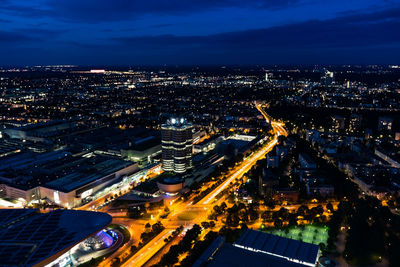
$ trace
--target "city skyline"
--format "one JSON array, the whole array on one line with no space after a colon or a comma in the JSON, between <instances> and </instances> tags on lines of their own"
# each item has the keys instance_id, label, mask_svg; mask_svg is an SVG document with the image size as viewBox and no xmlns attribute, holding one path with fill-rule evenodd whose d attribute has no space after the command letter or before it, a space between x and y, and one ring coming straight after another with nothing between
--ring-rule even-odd
<instances>
[{"instance_id":1,"label":"city skyline","mask_svg":"<svg viewBox=\"0 0 400 267\"><path fill-rule=\"evenodd\" d=\"M146 0L0 0L0 266L95 267L173 267L268 266L278 267L400 266L400 12L400 0Z\"/></svg>"},{"instance_id":2,"label":"city skyline","mask_svg":"<svg viewBox=\"0 0 400 267\"><path fill-rule=\"evenodd\" d=\"M0 209L4 207L0 235L0 264L13 267L17 263L28 266L34 262L51 262L50 266L76 266L80 264L92 266L219 266L223 264L254 261L254 266L317 266L332 262L357 266L385 262L398 267L400 207L399 181L400 159L400 135L399 66L341 66L282 66L243 68L108 68L104 70L69 66L6 68L0 70ZM104 217L104 223L95 227L86 227L95 215ZM74 233L78 236L73 241L68 233ZM66 217L62 215L65 208L69 209ZM346 243L339 237L344 234Z\"/></svg>"}]
</instances>

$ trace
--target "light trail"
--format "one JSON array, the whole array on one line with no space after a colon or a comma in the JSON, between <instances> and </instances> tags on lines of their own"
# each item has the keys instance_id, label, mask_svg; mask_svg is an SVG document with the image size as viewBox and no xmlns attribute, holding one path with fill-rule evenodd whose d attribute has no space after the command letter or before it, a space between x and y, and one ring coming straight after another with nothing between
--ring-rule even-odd
<instances>
[{"instance_id":1,"label":"light trail","mask_svg":"<svg viewBox=\"0 0 400 267\"><path fill-rule=\"evenodd\" d=\"M142 266L160 249L165 245L164 239L171 235L174 230L165 230L159 234L157 239L156 237L148 243L130 258L128 261L121 265L121 267L136 266Z\"/></svg>"},{"instance_id":2,"label":"light trail","mask_svg":"<svg viewBox=\"0 0 400 267\"><path fill-rule=\"evenodd\" d=\"M278 142L278 137L281 135L287 136L287 132L283 127L284 124L279 122L273 121L265 111L261 107L261 105L256 103L256 107L262 114L268 123L270 123L274 132L274 138L260 150L258 152L246 159L240 164L229 178L220 185L196 204L193 204L190 198L187 202L180 203L174 207L174 211L169 215L174 217L182 211L187 210L191 207L195 208L199 204L203 204L207 205L209 203L229 185L235 179L244 175L256 162L267 154ZM156 237L150 241L141 249L127 260L122 266L142 266L156 254L165 244L163 240L171 234L173 230L168 230L166 229ZM190 227L186 224L193 225L195 220L198 225L207 218L205 213L203 216L199 216L190 222L175 221L174 225L170 218L170 221L163 220L164 226L169 229L184 225L186 229ZM119 255L124 254L128 249L127 245ZM206 209L203 205L202 209Z\"/></svg>"},{"instance_id":3,"label":"light trail","mask_svg":"<svg viewBox=\"0 0 400 267\"><path fill-rule=\"evenodd\" d=\"M247 160L248 162L223 183L220 185L218 189L213 192L210 196L208 196L206 200L201 202L200 204L207 204L211 201L221 192L235 179L243 175L253 166L255 162L265 155L267 153L276 145L279 134L277 134L274 139L274 140L270 142L268 146L267 146Z\"/></svg>"},{"instance_id":4,"label":"light trail","mask_svg":"<svg viewBox=\"0 0 400 267\"><path fill-rule=\"evenodd\" d=\"M247 163L238 170L229 178L218 187L214 192L210 193L211 195L204 197L207 199L204 201L200 201L199 204L208 204L221 192L235 179L242 176L261 158L267 153L277 144L279 135L283 135L287 136L286 130L282 127L283 123L276 122L272 120L268 114L261 108L261 105L256 103L256 107L262 114L267 122L271 122L271 126L273 127L275 133L274 138L268 145L248 159L245 160Z\"/></svg>"}]
</instances>

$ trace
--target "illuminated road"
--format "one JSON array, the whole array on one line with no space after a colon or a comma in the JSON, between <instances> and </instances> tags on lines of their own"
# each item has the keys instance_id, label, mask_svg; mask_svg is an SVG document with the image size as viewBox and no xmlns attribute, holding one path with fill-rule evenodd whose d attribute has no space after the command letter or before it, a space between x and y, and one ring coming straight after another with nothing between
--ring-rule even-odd
<instances>
[{"instance_id":1,"label":"illuminated road","mask_svg":"<svg viewBox=\"0 0 400 267\"><path fill-rule=\"evenodd\" d=\"M255 163L260 159L264 157L266 153L268 153L275 146L278 141L277 139L279 135L279 132L270 143L262 149L252 156L244 161L240 166L233 171L233 175L232 175L224 182L219 186L211 193L207 196L201 201L199 201L199 204L208 204L221 192L234 180L241 177L252 168Z\"/></svg>"},{"instance_id":2,"label":"illuminated road","mask_svg":"<svg viewBox=\"0 0 400 267\"><path fill-rule=\"evenodd\" d=\"M216 196L229 186L232 181L243 176L247 172L255 165L257 161L263 158L278 142L278 137L281 135L287 136L287 132L283 127L284 124L279 122L273 121L263 109L260 104L256 103L256 107L262 114L268 123L270 122L273 129L274 137L258 151L244 160L244 161L235 167L229 174L227 179L208 194L196 204L191 203L191 198L187 201L170 205L170 209L174 211L165 219L160 219L161 223L168 229L166 229L156 237L149 242L126 262L121 266L142 266L156 254L165 244L164 239L170 235L174 229L182 225L188 227L188 225L199 224L202 222L207 220L207 210L212 207L212 202ZM179 213L189 210L197 211L197 215L194 219L186 221L179 219ZM125 252L128 248L127 246L124 250Z\"/></svg>"},{"instance_id":3,"label":"illuminated road","mask_svg":"<svg viewBox=\"0 0 400 267\"><path fill-rule=\"evenodd\" d=\"M143 265L155 254L165 245L164 239L171 235L174 230L167 229L163 231L136 253L125 263L120 266L124 267L128 267L141 266Z\"/></svg>"},{"instance_id":4,"label":"illuminated road","mask_svg":"<svg viewBox=\"0 0 400 267\"><path fill-rule=\"evenodd\" d=\"M258 160L263 158L267 153L271 151L273 147L277 144L278 140L278 136L281 135L287 136L287 132L283 127L283 123L272 121L268 114L263 110L260 104L256 103L256 107L263 115L267 122L271 122L271 126L273 127L274 135L273 139L265 146L259 151L255 154L248 158L230 173L234 173L224 182L212 192L199 202L199 204L208 204L234 180L241 177L253 167L253 166Z\"/></svg>"}]
</instances>

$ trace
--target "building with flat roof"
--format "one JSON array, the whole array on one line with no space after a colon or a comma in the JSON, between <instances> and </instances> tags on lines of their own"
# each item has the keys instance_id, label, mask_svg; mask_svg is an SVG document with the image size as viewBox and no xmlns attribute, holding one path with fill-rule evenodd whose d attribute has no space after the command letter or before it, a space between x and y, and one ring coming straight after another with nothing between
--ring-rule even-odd
<instances>
[{"instance_id":1,"label":"building with flat roof","mask_svg":"<svg viewBox=\"0 0 400 267\"><path fill-rule=\"evenodd\" d=\"M188 170L192 168L193 140L193 125L186 122L184 118L178 119L172 118L165 124L161 125L162 143L162 168L166 171L173 171L177 173L184 173Z\"/></svg>"},{"instance_id":2,"label":"building with flat roof","mask_svg":"<svg viewBox=\"0 0 400 267\"><path fill-rule=\"evenodd\" d=\"M298 157L298 160L302 169L316 169L316 163L311 159L309 155L304 153L300 153Z\"/></svg>"},{"instance_id":3,"label":"building with flat roof","mask_svg":"<svg viewBox=\"0 0 400 267\"><path fill-rule=\"evenodd\" d=\"M111 216L105 213L84 211L68 210L57 210L47 213L41 213L37 210L33 209L0 209L0 266L58 266L57 259L61 257L77 244L89 237L97 233L110 224L112 220Z\"/></svg>"},{"instance_id":4,"label":"building with flat roof","mask_svg":"<svg viewBox=\"0 0 400 267\"><path fill-rule=\"evenodd\" d=\"M86 199L107 186L118 182L123 176L131 174L138 170L138 164L127 161L116 159L108 159L92 166L90 168L76 171L53 181L47 183L40 187L40 195L42 199L46 198L59 205L65 207L70 208L79 206Z\"/></svg>"},{"instance_id":5,"label":"building with flat roof","mask_svg":"<svg viewBox=\"0 0 400 267\"><path fill-rule=\"evenodd\" d=\"M132 174L138 170L138 164L133 162L120 159L113 157L90 153L78 156L73 156L69 151L54 151L56 152L40 153L26 152L12 155L7 157L0 158L0 197L22 200L27 203L44 199L58 205L69 208L78 206L105 187L111 185L120 181L124 176Z\"/></svg>"},{"instance_id":6,"label":"building with flat roof","mask_svg":"<svg viewBox=\"0 0 400 267\"><path fill-rule=\"evenodd\" d=\"M160 138L152 135L146 137L129 143L129 147L125 148L126 149L121 149L121 154L123 158L126 158L135 162L138 162L140 166L146 166L153 163L153 158L160 154L161 154L161 142Z\"/></svg>"},{"instance_id":7,"label":"building with flat roof","mask_svg":"<svg viewBox=\"0 0 400 267\"><path fill-rule=\"evenodd\" d=\"M245 267L260 266L287 267L316 266L319 255L319 246L312 244L303 242L296 240L265 233L258 231L247 229L233 245L226 243L221 246L220 244L211 244L213 251L206 250L208 255L202 255L201 260L203 264L198 266L220 267L229 266L238 266Z\"/></svg>"},{"instance_id":8,"label":"building with flat roof","mask_svg":"<svg viewBox=\"0 0 400 267\"><path fill-rule=\"evenodd\" d=\"M52 121L36 123L28 124L23 126L12 128L8 128L3 130L3 135L7 136L11 138L26 140L37 142L50 142L50 138L53 138L68 133L72 130L77 127L76 123L59 120L52 120Z\"/></svg>"},{"instance_id":9,"label":"building with flat roof","mask_svg":"<svg viewBox=\"0 0 400 267\"><path fill-rule=\"evenodd\" d=\"M393 127L393 119L388 117L379 117L378 122L378 131L384 131L391 132Z\"/></svg>"}]
</instances>

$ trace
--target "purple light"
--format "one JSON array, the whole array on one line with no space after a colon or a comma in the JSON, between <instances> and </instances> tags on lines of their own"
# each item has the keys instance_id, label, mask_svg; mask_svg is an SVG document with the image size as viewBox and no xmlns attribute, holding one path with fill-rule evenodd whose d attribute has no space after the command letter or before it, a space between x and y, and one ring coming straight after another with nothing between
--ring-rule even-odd
<instances>
[{"instance_id":1,"label":"purple light","mask_svg":"<svg viewBox=\"0 0 400 267\"><path fill-rule=\"evenodd\" d=\"M99 232L95 235L100 238L101 238L107 248L111 246L113 243L113 238L107 233L103 230Z\"/></svg>"}]
</instances>

